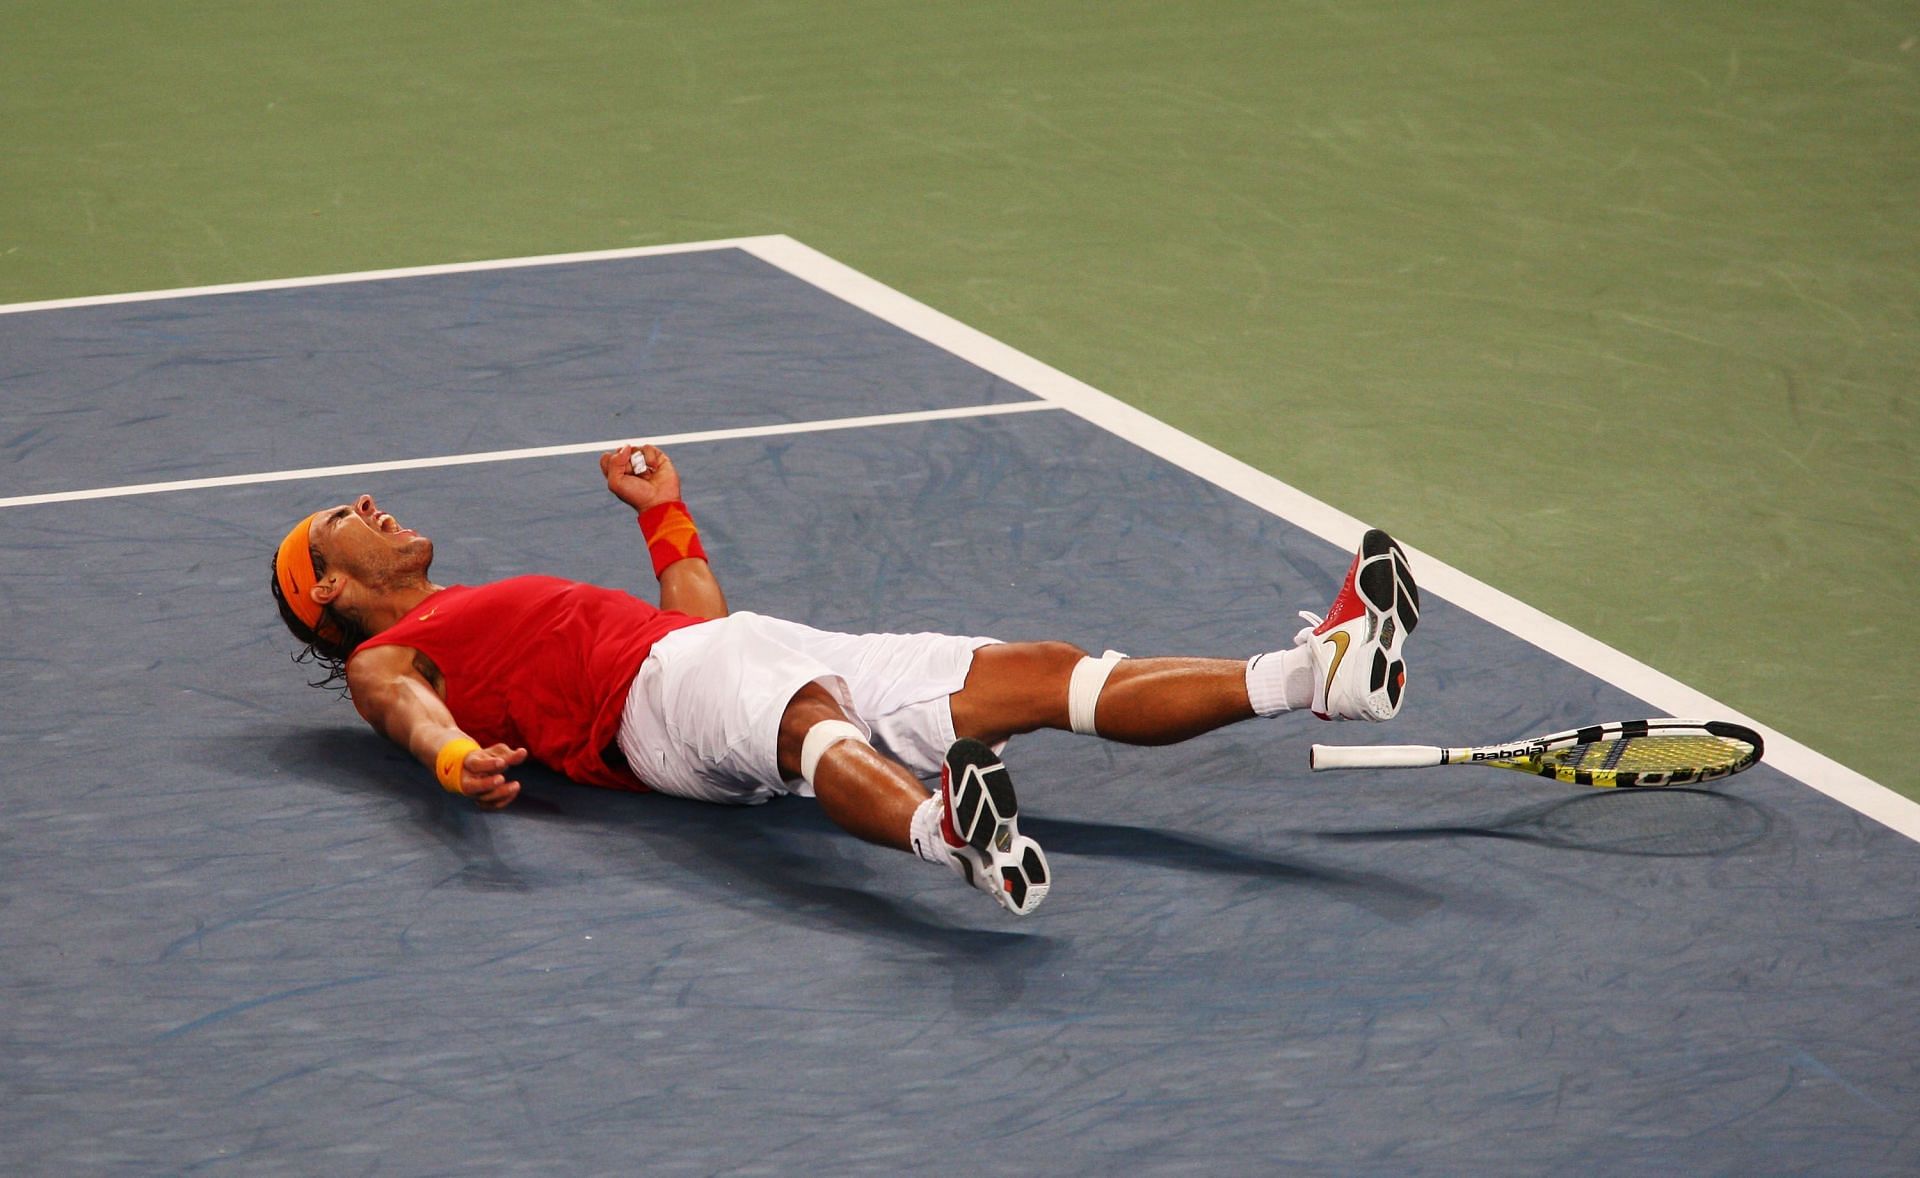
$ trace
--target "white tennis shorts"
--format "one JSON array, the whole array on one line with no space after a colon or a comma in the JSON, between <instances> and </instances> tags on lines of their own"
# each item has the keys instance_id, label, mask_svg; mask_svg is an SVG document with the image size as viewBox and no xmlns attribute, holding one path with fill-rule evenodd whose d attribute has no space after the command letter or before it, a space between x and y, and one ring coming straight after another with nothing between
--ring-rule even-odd
<instances>
[{"instance_id":1,"label":"white tennis shorts","mask_svg":"<svg viewBox=\"0 0 1920 1178\"><path fill-rule=\"evenodd\" d=\"M623 714L617 742L636 776L656 791L719 803L754 804L784 793L811 794L805 782L781 778L776 747L780 721L793 696L808 683L821 683L879 750L924 776L936 775L955 736L948 696L962 688L976 650L997 639L936 634L840 634L745 611L672 632L655 644L634 680Z\"/></svg>"}]
</instances>

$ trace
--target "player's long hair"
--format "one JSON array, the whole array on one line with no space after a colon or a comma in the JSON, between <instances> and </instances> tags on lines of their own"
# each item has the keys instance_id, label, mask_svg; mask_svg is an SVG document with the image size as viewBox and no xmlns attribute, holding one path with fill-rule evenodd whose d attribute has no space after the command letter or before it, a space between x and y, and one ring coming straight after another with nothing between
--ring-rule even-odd
<instances>
[{"instance_id":1,"label":"player's long hair","mask_svg":"<svg viewBox=\"0 0 1920 1178\"><path fill-rule=\"evenodd\" d=\"M337 640L327 640L307 626L290 608L281 589L275 562L270 559L270 588L281 618L287 628L304 646L291 657L295 663L314 665L321 673L320 678L310 681L310 686L332 689L346 695L346 663L359 644L371 636L358 622L327 605L322 607L322 617L339 636ZM316 577L324 577L326 570L325 561L317 551L313 555Z\"/></svg>"}]
</instances>

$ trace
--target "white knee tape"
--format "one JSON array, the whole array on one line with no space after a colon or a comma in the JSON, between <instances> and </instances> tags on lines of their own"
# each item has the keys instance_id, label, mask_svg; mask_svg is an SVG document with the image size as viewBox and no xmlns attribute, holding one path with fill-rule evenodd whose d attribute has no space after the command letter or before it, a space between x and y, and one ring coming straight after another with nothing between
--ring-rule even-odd
<instances>
[{"instance_id":1,"label":"white knee tape","mask_svg":"<svg viewBox=\"0 0 1920 1178\"><path fill-rule=\"evenodd\" d=\"M1127 656L1109 649L1098 660L1089 655L1078 662L1071 673L1068 692L1069 726L1074 733L1085 735L1097 735L1095 717L1098 700L1107 681L1117 663Z\"/></svg>"},{"instance_id":2,"label":"white knee tape","mask_svg":"<svg viewBox=\"0 0 1920 1178\"><path fill-rule=\"evenodd\" d=\"M800 759L800 774L809 786L813 785L820 759L832 746L844 740L853 740L863 744L869 743L866 735L859 727L845 720L826 720L818 723L809 729L803 741Z\"/></svg>"}]
</instances>

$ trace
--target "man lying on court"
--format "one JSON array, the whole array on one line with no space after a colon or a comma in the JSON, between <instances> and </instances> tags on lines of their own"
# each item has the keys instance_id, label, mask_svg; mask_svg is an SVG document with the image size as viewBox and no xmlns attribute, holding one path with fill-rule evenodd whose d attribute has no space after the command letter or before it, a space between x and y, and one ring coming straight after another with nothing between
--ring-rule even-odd
<instances>
[{"instance_id":1,"label":"man lying on court","mask_svg":"<svg viewBox=\"0 0 1920 1178\"><path fill-rule=\"evenodd\" d=\"M747 612L731 614L684 503L675 466L658 448L626 446L600 457L608 489L638 516L660 586L660 608L624 592L545 576L519 576L480 586L437 586L428 577L434 546L365 496L300 520L276 551L272 588L284 622L328 674L322 686L343 682L363 719L433 769L444 788L494 810L510 804L520 788L507 774L530 756L581 783L747 805L787 792L814 796L831 820L858 837L947 865L1016 915L1033 911L1048 892L1052 878L1040 846L1018 832L1016 795L996 752L1013 735L1051 727L1142 746L1174 743L1243 719L1305 708L1326 719L1388 720L1398 712L1404 691L1404 642L1418 621L1418 595L1403 552L1383 531L1368 532L1325 619L1309 614L1292 647L1242 659L1092 657L1070 644L937 635L839 635ZM918 778L939 773L940 789L931 795Z\"/></svg>"}]
</instances>

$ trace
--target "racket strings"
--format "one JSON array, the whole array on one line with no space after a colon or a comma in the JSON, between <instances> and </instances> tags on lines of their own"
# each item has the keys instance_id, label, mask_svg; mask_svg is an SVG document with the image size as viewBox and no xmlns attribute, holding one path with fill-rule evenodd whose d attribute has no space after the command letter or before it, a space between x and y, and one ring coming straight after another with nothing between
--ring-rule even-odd
<instances>
[{"instance_id":1,"label":"racket strings","mask_svg":"<svg viewBox=\"0 0 1920 1178\"><path fill-rule=\"evenodd\" d=\"M1741 742L1707 734L1671 735L1655 734L1614 738L1550 752L1542 758L1548 764L1569 768L1600 769L1637 773L1677 773L1729 769L1751 754L1751 746Z\"/></svg>"}]
</instances>

